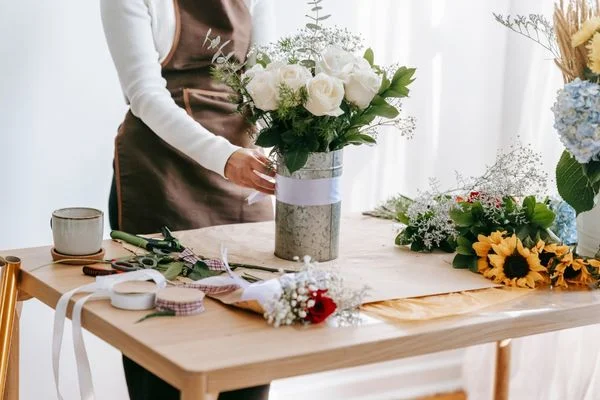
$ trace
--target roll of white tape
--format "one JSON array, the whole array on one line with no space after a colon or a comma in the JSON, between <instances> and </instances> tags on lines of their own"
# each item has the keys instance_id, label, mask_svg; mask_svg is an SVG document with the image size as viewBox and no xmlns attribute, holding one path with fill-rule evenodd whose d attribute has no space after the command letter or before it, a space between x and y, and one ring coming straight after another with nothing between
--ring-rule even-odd
<instances>
[{"instance_id":1,"label":"roll of white tape","mask_svg":"<svg viewBox=\"0 0 600 400\"><path fill-rule=\"evenodd\" d=\"M298 179L277 175L276 180L276 197L278 201L291 205L304 206L316 206L334 204L341 201L341 177L326 178L318 179Z\"/></svg>"},{"instance_id":2,"label":"roll of white tape","mask_svg":"<svg viewBox=\"0 0 600 400\"><path fill-rule=\"evenodd\" d=\"M114 285L111 291L110 296L111 303L114 307L126 310L146 310L154 308L156 294L158 287L155 283L144 281L129 281Z\"/></svg>"}]
</instances>

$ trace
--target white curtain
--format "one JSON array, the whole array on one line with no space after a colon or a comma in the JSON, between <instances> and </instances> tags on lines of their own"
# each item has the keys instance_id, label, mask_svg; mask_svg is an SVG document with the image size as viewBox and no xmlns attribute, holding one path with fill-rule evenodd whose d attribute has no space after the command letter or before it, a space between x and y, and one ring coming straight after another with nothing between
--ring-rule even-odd
<instances>
[{"instance_id":1,"label":"white curtain","mask_svg":"<svg viewBox=\"0 0 600 400\"><path fill-rule=\"evenodd\" d=\"M561 149L552 127L551 104L561 79L548 54L534 44L506 30L493 20L492 13L551 13L553 1L549 0L329 0L321 4L334 15L330 21L362 33L381 64L397 62L418 68L410 99L405 102L406 112L418 118L415 139L408 141L391 131L381 133L378 147L349 148L345 153L344 211L364 211L398 191L412 196L427 184L427 177L438 177L443 185L452 185L455 171L476 175L492 162L497 149L512 142L517 134L544 154L545 168L551 174ZM54 208L82 205L106 209L114 136L125 111L117 79L103 37L96 1L0 1L0 77L0 144L3 167L0 172L3 193L0 204L0 248L14 248L51 243L48 217ZM596 383L594 327L516 341L514 349L513 388L526 382L535 389L527 399L591 399ZM48 398L53 391L50 363L50 311L38 303L28 302L24 312L22 372L25 380L37 385L23 385L23 399ZM95 354L94 375L103 379L101 398L125 397L122 375L113 373L120 370L119 353L91 337L90 350ZM489 346L468 351L464 380L471 399L484 399L491 382L480 371L491 371L492 357ZM305 22L306 0L276 1L278 35L289 33ZM74 395L77 388L69 386L66 390ZM63 372L74 374L72 364ZM585 363L574 361L585 356Z\"/></svg>"},{"instance_id":2,"label":"white curtain","mask_svg":"<svg viewBox=\"0 0 600 400\"><path fill-rule=\"evenodd\" d=\"M454 184L454 170L466 175L476 175L493 162L497 150L512 144L518 135L522 143L529 144L542 155L543 167L550 177L549 191L554 194L553 169L563 149L553 128L551 108L556 92L562 84L562 78L546 50L495 22L492 13L521 14L539 13L551 18L553 0L421 0L386 0L368 1L331 0L325 4L334 11L335 22L347 24L364 35L367 44L375 50L376 61L383 64L397 62L417 67L417 79L413 85L411 96L406 102L406 111L417 118L417 128L414 140L408 141L391 131L382 133L377 147L346 150L344 200L346 209L357 211L369 208L390 195L400 192L411 195L426 187L428 177L437 177L444 187ZM600 345L594 338L600 336L600 326L593 326L513 340L510 400L596 400L600 384ZM463 381L470 400L492 399L494 343L467 349L463 366Z\"/></svg>"}]
</instances>

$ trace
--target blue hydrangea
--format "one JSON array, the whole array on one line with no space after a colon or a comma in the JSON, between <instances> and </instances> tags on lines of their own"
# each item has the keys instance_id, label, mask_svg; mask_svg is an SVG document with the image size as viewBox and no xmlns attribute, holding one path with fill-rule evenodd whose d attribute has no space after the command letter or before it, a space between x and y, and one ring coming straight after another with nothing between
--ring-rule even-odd
<instances>
[{"instance_id":1,"label":"blue hydrangea","mask_svg":"<svg viewBox=\"0 0 600 400\"><path fill-rule=\"evenodd\" d=\"M557 215L554 222L550 229L561 239L564 244L572 245L577 243L576 212L569 204L559 199L552 199L550 203L550 209Z\"/></svg>"},{"instance_id":2,"label":"blue hydrangea","mask_svg":"<svg viewBox=\"0 0 600 400\"><path fill-rule=\"evenodd\" d=\"M578 78L564 86L558 93L556 102L552 108L555 118L555 126L565 147L576 159L580 163L587 163L598 158L600 151L600 85L589 81L583 81Z\"/></svg>"}]
</instances>

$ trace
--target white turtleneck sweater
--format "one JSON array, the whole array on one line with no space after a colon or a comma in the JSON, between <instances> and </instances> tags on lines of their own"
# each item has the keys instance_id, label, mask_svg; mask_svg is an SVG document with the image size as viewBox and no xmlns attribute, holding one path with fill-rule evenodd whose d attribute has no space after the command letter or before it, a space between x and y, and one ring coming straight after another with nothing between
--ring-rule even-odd
<instances>
[{"instance_id":1,"label":"white turtleneck sweater","mask_svg":"<svg viewBox=\"0 0 600 400\"><path fill-rule=\"evenodd\" d=\"M101 13L104 30L110 52L116 68L125 99L130 105L132 114L139 118L156 134L166 142L196 161L202 166L223 176L226 163L232 153L240 149L224 138L213 134L188 115L186 111L175 103L166 87L166 82L161 73L161 63L167 56L173 45L176 27L174 0L101 0ZM274 24L272 0L227 0L231 1L244 1L252 14L254 43L265 43L272 40Z\"/></svg>"}]
</instances>

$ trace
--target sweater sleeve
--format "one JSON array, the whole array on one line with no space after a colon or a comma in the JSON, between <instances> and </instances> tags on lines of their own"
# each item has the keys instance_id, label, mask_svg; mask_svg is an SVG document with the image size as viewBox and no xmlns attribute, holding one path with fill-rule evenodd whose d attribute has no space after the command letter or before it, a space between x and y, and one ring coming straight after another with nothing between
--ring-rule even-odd
<instances>
[{"instance_id":1,"label":"sweater sleeve","mask_svg":"<svg viewBox=\"0 0 600 400\"><path fill-rule=\"evenodd\" d=\"M139 118L156 134L166 142L194 160L204 167L223 176L226 163L232 153L240 148L224 138L213 134L187 114L185 110L177 105L167 89L166 82L162 76L158 53L154 44L149 10L144 0L101 0L101 17L108 46L117 71L122 89L134 115Z\"/></svg>"}]
</instances>

